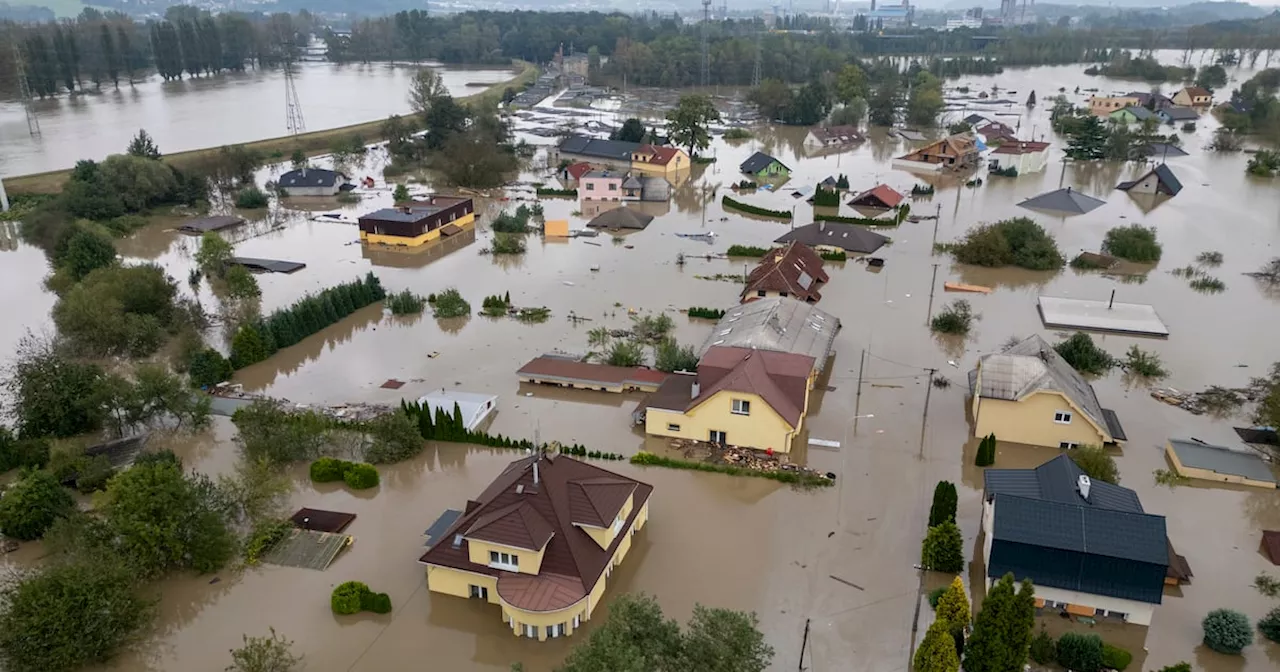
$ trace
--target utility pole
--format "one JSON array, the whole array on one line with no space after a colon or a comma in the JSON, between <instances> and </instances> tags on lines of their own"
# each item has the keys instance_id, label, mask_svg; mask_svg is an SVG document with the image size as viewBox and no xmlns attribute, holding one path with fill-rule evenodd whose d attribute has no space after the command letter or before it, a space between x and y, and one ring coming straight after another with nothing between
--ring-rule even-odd
<instances>
[{"instance_id":1,"label":"utility pole","mask_svg":"<svg viewBox=\"0 0 1280 672\"><path fill-rule=\"evenodd\" d=\"M929 326L931 320L932 308L936 285L936 275L939 264L934 262L933 269L928 306L926 317L926 326Z\"/></svg>"},{"instance_id":2,"label":"utility pole","mask_svg":"<svg viewBox=\"0 0 1280 672\"><path fill-rule=\"evenodd\" d=\"M286 110L286 126L290 135L297 136L305 132L305 124L301 104L296 91L293 73L293 63L291 57L286 56L284 67L285 88L286 98L285 104Z\"/></svg>"},{"instance_id":3,"label":"utility pole","mask_svg":"<svg viewBox=\"0 0 1280 672\"><path fill-rule=\"evenodd\" d=\"M929 375L923 412L918 458L924 460L924 446L927 427L927 419L931 392L933 385L934 376L937 370L933 368L928 369Z\"/></svg>"},{"instance_id":4,"label":"utility pole","mask_svg":"<svg viewBox=\"0 0 1280 672\"><path fill-rule=\"evenodd\" d=\"M30 137L41 137L41 131L39 121L32 106L32 95L29 82L25 70L25 61L15 33L11 32L13 53L16 75L19 86L19 92L23 107Z\"/></svg>"},{"instance_id":5,"label":"utility pole","mask_svg":"<svg viewBox=\"0 0 1280 672\"><path fill-rule=\"evenodd\" d=\"M712 0L703 0L704 16L701 35L701 86L704 90L708 88L709 84L709 40L710 18L710 9Z\"/></svg>"},{"instance_id":6,"label":"utility pole","mask_svg":"<svg viewBox=\"0 0 1280 672\"><path fill-rule=\"evenodd\" d=\"M936 204L936 209L934 221L935 221L932 244L936 246L937 240L937 234L939 225L941 204L940 202ZM931 250L933 249L931 245Z\"/></svg>"},{"instance_id":7,"label":"utility pole","mask_svg":"<svg viewBox=\"0 0 1280 672\"><path fill-rule=\"evenodd\" d=\"M809 636L810 624L810 619L806 618L804 631L802 641L802 647L799 658L797 669L802 672L804 668L803 664L804 656L807 646L807 641Z\"/></svg>"},{"instance_id":8,"label":"utility pole","mask_svg":"<svg viewBox=\"0 0 1280 672\"><path fill-rule=\"evenodd\" d=\"M762 76L762 46L763 28L756 33L755 58L752 80L752 88L759 88Z\"/></svg>"},{"instance_id":9,"label":"utility pole","mask_svg":"<svg viewBox=\"0 0 1280 672\"><path fill-rule=\"evenodd\" d=\"M861 416L860 411L860 401L862 389L863 374L865 363L866 349L864 348L861 352L855 403L855 413L853 429L856 437L858 420Z\"/></svg>"}]
</instances>

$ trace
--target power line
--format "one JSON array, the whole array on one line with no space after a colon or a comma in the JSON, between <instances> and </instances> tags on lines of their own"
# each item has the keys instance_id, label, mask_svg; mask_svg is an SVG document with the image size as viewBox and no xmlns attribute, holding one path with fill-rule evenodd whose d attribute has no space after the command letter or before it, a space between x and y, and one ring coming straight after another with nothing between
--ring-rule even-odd
<instances>
[{"instance_id":1,"label":"power line","mask_svg":"<svg viewBox=\"0 0 1280 672\"><path fill-rule=\"evenodd\" d=\"M25 63L21 48L15 35L12 43L16 74L21 98L29 133L33 138L41 135L40 124L32 106L32 95L25 69Z\"/></svg>"},{"instance_id":2,"label":"power line","mask_svg":"<svg viewBox=\"0 0 1280 672\"><path fill-rule=\"evenodd\" d=\"M705 90L709 85L709 43L710 9L712 0L703 0L704 18L701 35L701 85Z\"/></svg>"}]
</instances>

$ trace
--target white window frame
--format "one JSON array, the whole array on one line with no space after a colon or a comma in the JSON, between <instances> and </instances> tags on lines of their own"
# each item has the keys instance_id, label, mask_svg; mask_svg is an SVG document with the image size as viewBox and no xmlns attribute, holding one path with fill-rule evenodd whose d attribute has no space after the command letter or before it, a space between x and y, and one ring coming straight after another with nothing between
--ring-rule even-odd
<instances>
[{"instance_id":1,"label":"white window frame","mask_svg":"<svg viewBox=\"0 0 1280 672\"><path fill-rule=\"evenodd\" d=\"M615 536L620 532L623 522L621 515L619 515L615 520L612 526L612 534Z\"/></svg>"},{"instance_id":2,"label":"white window frame","mask_svg":"<svg viewBox=\"0 0 1280 672\"><path fill-rule=\"evenodd\" d=\"M732 403L731 412L736 415L750 416L750 400L742 399L732 399Z\"/></svg>"},{"instance_id":3,"label":"white window frame","mask_svg":"<svg viewBox=\"0 0 1280 672\"><path fill-rule=\"evenodd\" d=\"M490 551L490 556L489 567L508 571L519 572L518 555L504 552L494 551Z\"/></svg>"},{"instance_id":4,"label":"white window frame","mask_svg":"<svg viewBox=\"0 0 1280 672\"><path fill-rule=\"evenodd\" d=\"M1071 424L1073 417L1073 413L1070 411L1059 410L1055 412L1053 421L1058 424Z\"/></svg>"},{"instance_id":5,"label":"white window frame","mask_svg":"<svg viewBox=\"0 0 1280 672\"><path fill-rule=\"evenodd\" d=\"M719 430L709 430L709 442L715 442L714 435L719 435L720 439L719 443L727 445L727 432Z\"/></svg>"},{"instance_id":6,"label":"white window frame","mask_svg":"<svg viewBox=\"0 0 1280 672\"><path fill-rule=\"evenodd\" d=\"M487 587L473 584L470 584L470 598L475 599L488 599L488 594Z\"/></svg>"},{"instance_id":7,"label":"white window frame","mask_svg":"<svg viewBox=\"0 0 1280 672\"><path fill-rule=\"evenodd\" d=\"M572 623L575 630L580 627L581 619L581 614L575 614Z\"/></svg>"},{"instance_id":8,"label":"white window frame","mask_svg":"<svg viewBox=\"0 0 1280 672\"><path fill-rule=\"evenodd\" d=\"M550 639L565 636L565 623L560 623L547 626L547 637Z\"/></svg>"},{"instance_id":9,"label":"white window frame","mask_svg":"<svg viewBox=\"0 0 1280 672\"><path fill-rule=\"evenodd\" d=\"M1059 443L1059 448L1069 450L1078 448L1079 444L1075 442L1063 441Z\"/></svg>"},{"instance_id":10,"label":"white window frame","mask_svg":"<svg viewBox=\"0 0 1280 672\"><path fill-rule=\"evenodd\" d=\"M681 425L673 423L668 423L667 428L668 431L678 432L681 431Z\"/></svg>"},{"instance_id":11,"label":"white window frame","mask_svg":"<svg viewBox=\"0 0 1280 672\"><path fill-rule=\"evenodd\" d=\"M523 633L525 637L536 639L539 637L539 626L530 624L522 624Z\"/></svg>"}]
</instances>

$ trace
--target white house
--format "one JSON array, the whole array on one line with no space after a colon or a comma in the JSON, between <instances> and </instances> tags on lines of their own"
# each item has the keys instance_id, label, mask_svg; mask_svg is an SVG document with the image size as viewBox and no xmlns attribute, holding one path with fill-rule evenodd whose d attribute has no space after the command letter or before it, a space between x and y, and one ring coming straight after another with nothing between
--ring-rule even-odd
<instances>
[{"instance_id":1,"label":"white house","mask_svg":"<svg viewBox=\"0 0 1280 672\"><path fill-rule=\"evenodd\" d=\"M447 414L452 415L456 404L461 413L464 425L468 431L473 431L493 413L496 409L497 396L493 395L449 390L443 388L438 391L432 391L418 400L425 410L429 410L434 415L437 408L441 409Z\"/></svg>"},{"instance_id":2,"label":"white house","mask_svg":"<svg viewBox=\"0 0 1280 672\"><path fill-rule=\"evenodd\" d=\"M1010 167L1015 168L1019 175L1044 170L1047 165L1049 142L1021 141L1016 140L1005 142L991 151L989 167L994 170L1004 170Z\"/></svg>"},{"instance_id":3,"label":"white house","mask_svg":"<svg viewBox=\"0 0 1280 672\"><path fill-rule=\"evenodd\" d=\"M987 587L1009 572L1019 581L1029 578L1034 584L1037 607L1087 617L1116 619L1149 626L1155 606L1161 603L1173 546L1167 540L1165 517L1145 513L1136 494L1127 488L1089 479L1065 453L1033 469L988 469L984 474L985 487L982 523Z\"/></svg>"},{"instance_id":4,"label":"white house","mask_svg":"<svg viewBox=\"0 0 1280 672\"><path fill-rule=\"evenodd\" d=\"M277 186L288 196L335 196L348 178L342 173L325 169L304 167L283 173L277 182Z\"/></svg>"}]
</instances>

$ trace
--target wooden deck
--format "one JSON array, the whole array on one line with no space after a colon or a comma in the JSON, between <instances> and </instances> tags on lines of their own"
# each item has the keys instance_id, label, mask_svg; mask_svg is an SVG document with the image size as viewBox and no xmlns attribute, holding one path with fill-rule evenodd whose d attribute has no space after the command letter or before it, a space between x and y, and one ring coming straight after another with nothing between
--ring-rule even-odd
<instances>
[{"instance_id":1,"label":"wooden deck","mask_svg":"<svg viewBox=\"0 0 1280 672\"><path fill-rule=\"evenodd\" d=\"M332 563L342 549L354 542L353 538L346 535L295 529L277 543L263 558L263 562L279 565L319 570L323 571Z\"/></svg>"}]
</instances>

